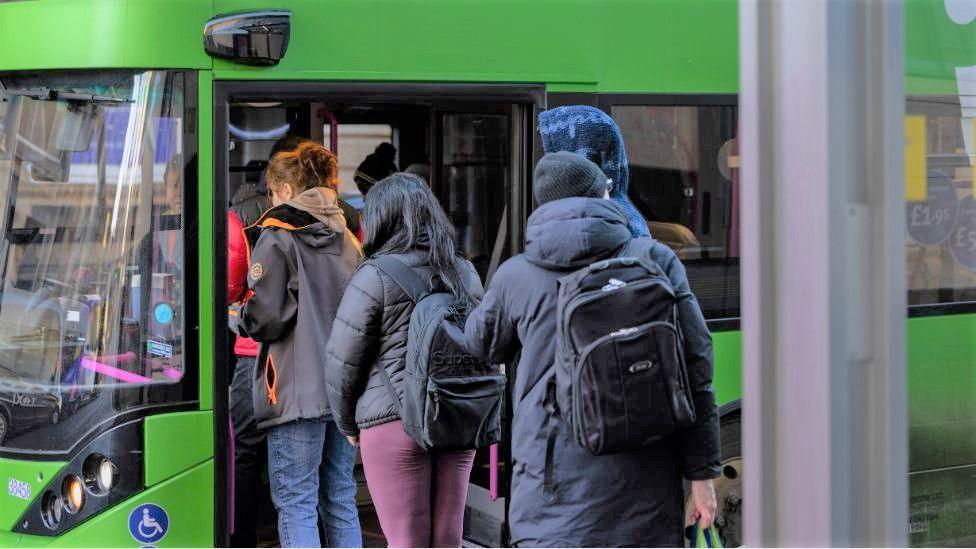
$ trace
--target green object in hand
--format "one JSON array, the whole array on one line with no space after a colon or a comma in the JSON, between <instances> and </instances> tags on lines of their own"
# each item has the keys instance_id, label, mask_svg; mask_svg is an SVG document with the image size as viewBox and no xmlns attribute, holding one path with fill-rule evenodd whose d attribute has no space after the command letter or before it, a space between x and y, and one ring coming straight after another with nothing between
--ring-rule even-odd
<instances>
[{"instance_id":1,"label":"green object in hand","mask_svg":"<svg viewBox=\"0 0 976 549\"><path fill-rule=\"evenodd\" d=\"M703 530L699 526L697 522L694 527L695 533L694 541L695 545L694 546L699 549L723 549L723 545L719 534L714 525L710 525L709 528Z\"/></svg>"}]
</instances>

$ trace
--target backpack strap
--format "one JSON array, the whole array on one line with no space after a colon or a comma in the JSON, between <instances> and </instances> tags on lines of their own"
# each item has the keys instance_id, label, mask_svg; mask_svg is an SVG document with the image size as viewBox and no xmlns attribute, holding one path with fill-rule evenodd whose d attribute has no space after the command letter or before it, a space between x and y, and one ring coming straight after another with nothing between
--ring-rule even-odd
<instances>
[{"instance_id":1,"label":"backpack strap","mask_svg":"<svg viewBox=\"0 0 976 549\"><path fill-rule=\"evenodd\" d=\"M616 254L612 257L616 258L633 257L644 260L663 274L663 269L652 259L650 252L654 242L650 238L638 237L630 240L619 249Z\"/></svg>"},{"instance_id":2,"label":"backpack strap","mask_svg":"<svg viewBox=\"0 0 976 549\"><path fill-rule=\"evenodd\" d=\"M393 279L415 304L430 293L430 288L414 270L401 261L391 256L385 255L381 255L368 260L368 262Z\"/></svg>"},{"instance_id":3,"label":"backpack strap","mask_svg":"<svg viewBox=\"0 0 976 549\"><path fill-rule=\"evenodd\" d=\"M546 451L544 464L543 483L543 498L550 503L554 502L556 498L555 473L554 458L555 446L558 430L556 419L560 414L556 398L556 376L552 375L547 383L546 394L543 404L544 409L549 416L547 420L548 426Z\"/></svg>"},{"instance_id":4,"label":"backpack strap","mask_svg":"<svg viewBox=\"0 0 976 549\"><path fill-rule=\"evenodd\" d=\"M635 256L645 260L659 270L663 276L667 276L662 267L653 260L650 253L653 245L648 237L638 237L632 239L619 250L616 257L620 257ZM678 334L680 343L679 350L683 356L684 335L679 317L678 307L676 302L673 307L672 315L674 324Z\"/></svg>"},{"instance_id":5,"label":"backpack strap","mask_svg":"<svg viewBox=\"0 0 976 549\"><path fill-rule=\"evenodd\" d=\"M632 238L625 244L621 247L613 257L619 258L624 257L639 255L642 250L636 250L635 241L636 239ZM636 254L632 252L637 252Z\"/></svg>"},{"instance_id":6,"label":"backpack strap","mask_svg":"<svg viewBox=\"0 0 976 549\"><path fill-rule=\"evenodd\" d=\"M403 417L402 406L391 378L385 367L377 362L376 367L379 371L382 379L394 403L397 413L402 421Z\"/></svg>"},{"instance_id":7,"label":"backpack strap","mask_svg":"<svg viewBox=\"0 0 976 549\"><path fill-rule=\"evenodd\" d=\"M366 262L371 264L391 278L407 295L415 304L430 293L430 288L411 268L401 261L389 255L379 255ZM399 399L396 389L388 372L384 366L377 362L376 367L393 401L398 414L403 420L402 404Z\"/></svg>"}]
</instances>

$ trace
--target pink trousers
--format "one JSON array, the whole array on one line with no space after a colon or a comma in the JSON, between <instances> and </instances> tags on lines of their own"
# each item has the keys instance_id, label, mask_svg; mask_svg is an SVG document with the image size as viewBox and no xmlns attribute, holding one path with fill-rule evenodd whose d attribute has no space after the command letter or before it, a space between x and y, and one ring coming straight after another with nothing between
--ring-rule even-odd
<instances>
[{"instance_id":1,"label":"pink trousers","mask_svg":"<svg viewBox=\"0 0 976 549\"><path fill-rule=\"evenodd\" d=\"M362 430L360 437L360 448L368 487L384 534L390 547L460 547L468 484L475 451L439 451L423 452L404 431L400 420Z\"/></svg>"}]
</instances>

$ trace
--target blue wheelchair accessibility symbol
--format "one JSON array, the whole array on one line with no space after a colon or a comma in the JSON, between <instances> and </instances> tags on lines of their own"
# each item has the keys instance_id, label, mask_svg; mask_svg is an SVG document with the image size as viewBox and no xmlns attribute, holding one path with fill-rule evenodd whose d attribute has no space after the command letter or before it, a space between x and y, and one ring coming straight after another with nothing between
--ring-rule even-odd
<instances>
[{"instance_id":1,"label":"blue wheelchair accessibility symbol","mask_svg":"<svg viewBox=\"0 0 976 549\"><path fill-rule=\"evenodd\" d=\"M154 504L144 504L135 508L131 513L129 517L129 529L130 533L135 540L144 544L151 544L160 541L166 534L168 530L169 524L168 516L165 510L159 506Z\"/></svg>"}]
</instances>

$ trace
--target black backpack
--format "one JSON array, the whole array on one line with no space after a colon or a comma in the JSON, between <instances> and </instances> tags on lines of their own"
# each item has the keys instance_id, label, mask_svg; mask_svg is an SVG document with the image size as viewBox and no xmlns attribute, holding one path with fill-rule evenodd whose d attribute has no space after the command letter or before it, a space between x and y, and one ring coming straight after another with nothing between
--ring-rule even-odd
<instances>
[{"instance_id":1,"label":"black backpack","mask_svg":"<svg viewBox=\"0 0 976 549\"><path fill-rule=\"evenodd\" d=\"M407 352L405 360L403 401L399 400L391 379L383 367L379 367L400 414L405 432L423 449L467 449L482 448L499 441L501 436L501 412L506 379L498 367L490 365L468 353L464 341L464 322L467 304L458 303L450 292L431 289L435 283L427 283L409 266L391 256L380 256L368 261L393 279L414 302L408 330Z\"/></svg>"},{"instance_id":2,"label":"black backpack","mask_svg":"<svg viewBox=\"0 0 976 549\"><path fill-rule=\"evenodd\" d=\"M568 425L577 441L595 455L609 454L641 448L693 424L695 417L683 353L683 338L680 328L675 292L668 277L649 256L646 240L632 240L616 257L596 262L559 279L557 305L557 342L555 384L555 398L559 414Z\"/></svg>"}]
</instances>

